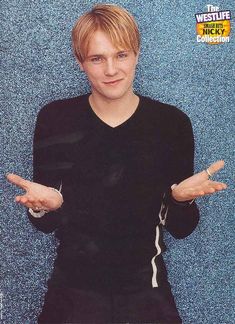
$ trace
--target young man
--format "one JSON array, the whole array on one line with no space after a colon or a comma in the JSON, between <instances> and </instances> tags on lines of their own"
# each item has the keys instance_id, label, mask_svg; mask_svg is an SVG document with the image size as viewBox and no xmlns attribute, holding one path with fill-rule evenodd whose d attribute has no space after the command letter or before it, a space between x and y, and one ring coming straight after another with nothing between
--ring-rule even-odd
<instances>
[{"instance_id":1,"label":"young man","mask_svg":"<svg viewBox=\"0 0 235 324\"><path fill-rule=\"evenodd\" d=\"M73 30L73 45L75 54L81 69L85 72L91 85L91 94L50 103L39 112L34 139L34 183L13 175L8 176L9 181L25 189L26 195L16 197L16 201L29 208L29 219L37 228L45 233L54 231L60 243L53 273L49 281L43 309L39 317L39 323L144 323L181 323L167 279L167 274L161 254L165 249L162 237L162 225L176 238L184 238L192 232L198 223L199 215L194 199L200 196L224 189L227 185L209 180L211 175L224 166L222 161L216 162L207 169L193 176L193 157L194 145L191 125L187 116L176 108L133 93L133 81L139 53L140 41L138 29L132 16L119 6L102 4L95 7L79 19Z\"/></svg>"}]
</instances>

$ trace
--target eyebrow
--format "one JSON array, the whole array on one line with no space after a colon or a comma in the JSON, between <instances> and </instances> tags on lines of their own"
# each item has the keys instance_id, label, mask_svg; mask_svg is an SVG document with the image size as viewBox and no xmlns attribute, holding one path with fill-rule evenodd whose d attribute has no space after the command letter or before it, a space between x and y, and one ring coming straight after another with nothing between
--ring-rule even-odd
<instances>
[{"instance_id":1,"label":"eyebrow","mask_svg":"<svg viewBox=\"0 0 235 324\"><path fill-rule=\"evenodd\" d=\"M87 58L100 57L104 56L102 55L104 54L93 54L86 57Z\"/></svg>"},{"instance_id":2,"label":"eyebrow","mask_svg":"<svg viewBox=\"0 0 235 324\"><path fill-rule=\"evenodd\" d=\"M99 53L101 54L96 53L98 54L92 54L87 56L86 59L89 59L95 57L102 57L106 55ZM116 52L115 55L127 52L130 52L132 50L123 50Z\"/></svg>"}]
</instances>

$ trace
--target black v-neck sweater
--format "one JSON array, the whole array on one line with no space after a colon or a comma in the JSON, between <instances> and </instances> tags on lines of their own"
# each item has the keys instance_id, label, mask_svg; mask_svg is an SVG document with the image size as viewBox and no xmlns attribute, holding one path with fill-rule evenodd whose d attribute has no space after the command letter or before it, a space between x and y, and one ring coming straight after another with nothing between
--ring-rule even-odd
<instances>
[{"instance_id":1,"label":"black v-neck sweater","mask_svg":"<svg viewBox=\"0 0 235 324\"><path fill-rule=\"evenodd\" d=\"M40 230L46 233L56 230L56 236L60 241L55 267L50 283L54 285L62 285L90 289L102 289L125 290L127 286L137 289L141 287L157 287L166 280L166 272L160 255L165 248L162 238L162 223L175 238L183 238L190 234L197 225L199 216L196 204L176 204L170 196L170 186L192 175L193 167L194 142L191 125L188 117L179 109L142 96L134 114L119 126L113 128L106 124L94 113L89 104L88 95L56 101L45 106L38 115L34 139L34 181L58 189L61 183L64 203L61 209L46 214L41 218L35 218L29 214L30 221ZM162 206L162 216L158 217Z\"/></svg>"}]
</instances>

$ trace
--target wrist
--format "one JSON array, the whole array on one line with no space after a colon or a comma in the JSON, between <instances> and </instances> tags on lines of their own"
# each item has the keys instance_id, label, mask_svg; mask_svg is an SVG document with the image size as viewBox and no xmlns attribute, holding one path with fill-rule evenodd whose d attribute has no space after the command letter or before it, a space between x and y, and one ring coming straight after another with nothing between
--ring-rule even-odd
<instances>
[{"instance_id":1,"label":"wrist","mask_svg":"<svg viewBox=\"0 0 235 324\"><path fill-rule=\"evenodd\" d=\"M171 187L171 200L176 204L184 206L189 205L191 205L193 203L195 199L189 200L179 200L179 198L177 194L176 193L175 189L177 186L177 184L173 184Z\"/></svg>"},{"instance_id":2,"label":"wrist","mask_svg":"<svg viewBox=\"0 0 235 324\"><path fill-rule=\"evenodd\" d=\"M58 207L52 210L56 210L60 208L61 208L62 205L64 201L63 198L63 196L60 190L55 189L57 188L49 187L49 189L50 189L58 194L60 199L60 203Z\"/></svg>"}]
</instances>

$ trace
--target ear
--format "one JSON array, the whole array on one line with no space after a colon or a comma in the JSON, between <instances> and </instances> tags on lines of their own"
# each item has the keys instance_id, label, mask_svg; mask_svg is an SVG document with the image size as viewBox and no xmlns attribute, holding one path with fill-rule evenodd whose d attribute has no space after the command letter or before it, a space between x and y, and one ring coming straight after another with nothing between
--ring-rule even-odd
<instances>
[{"instance_id":1,"label":"ear","mask_svg":"<svg viewBox=\"0 0 235 324\"><path fill-rule=\"evenodd\" d=\"M84 72L84 68L83 65L79 60L78 62L79 66L82 72L83 70Z\"/></svg>"},{"instance_id":2,"label":"ear","mask_svg":"<svg viewBox=\"0 0 235 324\"><path fill-rule=\"evenodd\" d=\"M138 51L136 55L136 66L138 63L140 53L140 51Z\"/></svg>"},{"instance_id":3,"label":"ear","mask_svg":"<svg viewBox=\"0 0 235 324\"><path fill-rule=\"evenodd\" d=\"M84 71L83 63L81 62L76 58L76 62L77 62L79 66L81 71Z\"/></svg>"}]
</instances>

